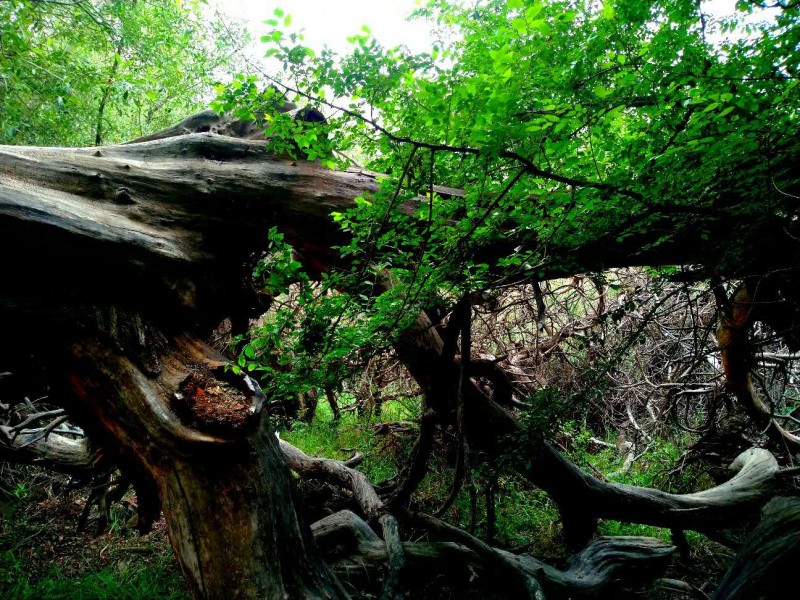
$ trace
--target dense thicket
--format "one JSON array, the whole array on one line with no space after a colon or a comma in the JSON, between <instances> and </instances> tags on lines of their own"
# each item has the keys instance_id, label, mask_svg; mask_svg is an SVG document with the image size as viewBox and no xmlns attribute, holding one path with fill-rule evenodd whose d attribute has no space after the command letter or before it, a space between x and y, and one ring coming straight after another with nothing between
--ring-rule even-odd
<instances>
[{"instance_id":1,"label":"dense thicket","mask_svg":"<svg viewBox=\"0 0 800 600\"><path fill-rule=\"evenodd\" d=\"M351 572L382 573L377 587L386 599L422 592L418 574L442 573L439 593L473 585L502 597L605 597L648 585L702 595L687 582L663 576L675 548L650 538L595 538L599 519L664 527L685 555L688 529L741 551L717 592L718 598L740 598L760 589L794 556L795 502L774 497L795 494L798 310L798 52L800 5L741 3L733 16L713 19L695 0L641 2L489 1L467 5L435 0L416 11L438 28L431 54L384 48L365 31L345 57L306 48L280 9L265 40L282 73L238 74L206 111L129 144L79 149L4 146L0 151L0 251L8 260L0 286L0 319L10 342L0 355L19 383L42 377L59 408L40 410L16 387L1 408L0 449L10 460L43 462L88 478L101 514L133 485L140 529L147 530L163 510L174 550L192 592L199 597L346 597L344 582L368 594L377 588ZM365 410L394 395L414 400L416 423L384 425L416 433L407 458L386 481L372 482L350 461L315 458L272 435L276 418L311 421L321 393L338 420L343 399L355 395ZM40 31L89 13L95 24L113 16L121 27L94 112L94 141L100 142L126 47L133 62L146 19L167 16L160 3L45 3L10 3L10 39L41 43ZM497 540L495 499L510 476L547 493L564 542L575 554L559 570ZM619 484L618 480L655 445L669 437L694 442L675 472L697 463L678 490ZM586 442L615 447L626 457L620 471L605 479L565 455ZM434 511L418 491L437 458L453 467L447 488ZM314 502L298 504L289 469L319 484ZM469 522L442 520L466 493ZM178 37L160 57L195 41ZM478 493L486 516L478 528Z\"/></svg>"},{"instance_id":2,"label":"dense thicket","mask_svg":"<svg viewBox=\"0 0 800 600\"><path fill-rule=\"evenodd\" d=\"M66 2L9 0L0 4L0 140L5 144L17 144L78 146L126 141L173 124L188 114L200 109L212 96L215 79L243 62L233 52L247 44L245 31L234 24L225 24L216 19L208 20L201 1L172 2L157 0L115 0Z\"/></svg>"}]
</instances>

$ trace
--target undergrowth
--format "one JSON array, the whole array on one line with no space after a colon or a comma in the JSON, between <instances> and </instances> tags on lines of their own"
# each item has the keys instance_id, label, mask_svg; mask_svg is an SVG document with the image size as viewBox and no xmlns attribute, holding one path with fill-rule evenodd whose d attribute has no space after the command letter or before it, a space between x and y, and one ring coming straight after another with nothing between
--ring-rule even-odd
<instances>
[{"instance_id":1,"label":"undergrowth","mask_svg":"<svg viewBox=\"0 0 800 600\"><path fill-rule=\"evenodd\" d=\"M0 597L4 600L54 600L59 599L92 600L143 600L147 599L188 600L189 595L170 547L167 542L164 521L158 521L151 533L141 537L125 524L131 515L130 509L115 506L112 510L109 532L97 536L94 531L78 532L76 524L86 498L84 494L68 488L66 477L30 467L18 468L14 476L25 481L17 481L12 494L0 499Z\"/></svg>"},{"instance_id":2,"label":"undergrowth","mask_svg":"<svg viewBox=\"0 0 800 600\"><path fill-rule=\"evenodd\" d=\"M190 598L171 556L160 556L153 560L120 560L95 572L92 566L87 564L87 571L79 575L68 575L56 566L49 567L45 572L33 574L27 569L24 557L12 551L0 553L0 583L0 597L10 600L52 600L69 598L76 600L141 600L148 599L181 600Z\"/></svg>"},{"instance_id":3,"label":"undergrowth","mask_svg":"<svg viewBox=\"0 0 800 600\"><path fill-rule=\"evenodd\" d=\"M0 599L68 599L95 600L161 598L175 600L189 597L163 531L146 539L137 537L125 527L125 514L112 521L110 532L96 538L73 531L81 502L73 495L44 493L41 483L18 482L4 507L0 531ZM495 486L495 519L492 543L500 547L524 551L556 565L569 553L563 543L558 511L549 497L510 469L480 461L482 456L476 456L470 485L465 485L443 518L485 539L489 533L487 514L487 487ZM415 423L418 416L408 402L386 402L380 415L345 412L340 420L334 420L329 407L321 401L312 424L297 422L278 434L310 455L344 460L358 452L365 457L359 468L375 483L393 478L406 460L417 431ZM571 421L562 428L562 450L572 460L595 475L611 481L681 493L712 486L714 482L689 469L673 469L688 441L677 434L666 439L650 439L626 470L624 453L616 450L613 436L600 440L609 446L599 444L584 427ZM452 487L455 435L446 431L439 439L426 476L414 496L414 509L436 512ZM722 569L728 557L702 535L686 532L691 554L689 567L701 571ZM643 535L671 541L669 529L602 520L597 530L600 535ZM50 512L55 505L60 506L54 519ZM400 424L397 428L385 427L386 423Z\"/></svg>"}]
</instances>

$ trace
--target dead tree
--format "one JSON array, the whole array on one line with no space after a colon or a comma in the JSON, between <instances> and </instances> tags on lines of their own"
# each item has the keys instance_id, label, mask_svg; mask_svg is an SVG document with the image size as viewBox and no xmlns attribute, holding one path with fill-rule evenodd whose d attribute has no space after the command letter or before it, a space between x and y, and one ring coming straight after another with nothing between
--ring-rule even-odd
<instances>
[{"instance_id":1,"label":"dead tree","mask_svg":"<svg viewBox=\"0 0 800 600\"><path fill-rule=\"evenodd\" d=\"M5 257L0 293L0 317L9 347L17 357L33 352L52 366L53 391L98 446L119 455L123 472L129 473L140 498L140 522L148 522L162 507L168 522L171 542L193 592L200 597L339 597L345 595L313 546L309 530L296 509L288 470L272 435L264 435L265 415L244 380L230 380L222 367L225 361L202 341L223 317L244 318L257 310L258 300L243 284L269 224L277 221L335 232L327 214L374 183L373 178L321 169L315 165L267 158L262 143L209 134L197 134L144 143L94 149L3 148L0 199L0 246ZM211 398L231 408L222 414L203 409L203 399Z\"/></svg>"},{"instance_id":2,"label":"dead tree","mask_svg":"<svg viewBox=\"0 0 800 600\"><path fill-rule=\"evenodd\" d=\"M147 523L163 507L173 548L194 594L199 597L342 597L346 595L313 543L310 530L295 506L288 468L262 409L265 401L255 383L226 372L224 359L203 341L225 317L240 325L263 307L250 279L253 261L263 253L269 226L280 226L312 272L327 270L340 259L331 248L344 240L329 215L350 206L353 198L378 190L374 175L355 170L336 172L313 163L268 157L263 142L207 133L183 133L182 129L138 143L92 149L0 147L0 254L4 257L0 288L0 322L5 338L2 359L17 368L23 355L48 363L55 394L99 449L114 455L139 494L140 519ZM541 440L529 447L526 476L554 496L575 539L586 540L594 518L613 518L711 532L755 513L782 487L785 478L772 459L756 452L741 458L739 476L717 489L687 497L609 484L590 477ZM491 451L502 435L520 432L514 417L469 383L458 393L460 370L454 356L446 357L438 332L422 319L400 339L395 349L428 398L427 405L443 422L462 410L470 445ZM553 246L547 255L563 257L547 266L541 278L570 274L579 262L584 270L620 265L689 262L712 264L723 255L739 217L722 209L709 217L701 235L690 226L665 239L672 215L651 213L652 237L615 244L599 239L579 249ZM541 587L567 585L582 569L555 574L527 560L507 556L422 517L423 524L457 540L466 550L444 546L433 549L507 571L533 597ZM797 262L796 224L788 219L785 234L773 236L746 264L747 273ZM406 551L390 518L380 511L373 515L383 524L384 542L368 552L390 558L387 592L394 595ZM593 566L582 585L594 586ZM501 254L508 249L497 247L483 252ZM86 457L85 447L69 450Z\"/></svg>"}]
</instances>

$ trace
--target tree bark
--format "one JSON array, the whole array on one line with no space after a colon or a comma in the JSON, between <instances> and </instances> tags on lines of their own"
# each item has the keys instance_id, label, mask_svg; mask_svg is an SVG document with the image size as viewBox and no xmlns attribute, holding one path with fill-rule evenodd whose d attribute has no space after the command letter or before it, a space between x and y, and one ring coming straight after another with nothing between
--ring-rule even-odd
<instances>
[{"instance_id":1,"label":"tree bark","mask_svg":"<svg viewBox=\"0 0 800 600\"><path fill-rule=\"evenodd\" d=\"M141 465L156 484L168 527L170 541L195 598L338 598L346 596L318 554L302 516L297 512L291 478L261 408L264 400L258 389L235 388L239 381L227 381L220 369L224 361L204 344L191 338L179 338L162 360L163 369L157 377L150 377L131 360L89 338L72 345L68 365L69 392L84 408L95 413L107 434L119 443L122 454ZM199 395L216 394L215 403L228 404L246 397L245 418L231 418L224 414L217 422L207 419L200 424L189 416L176 414L175 394L188 394L186 380L192 377L204 377L205 385L191 388Z\"/></svg>"},{"instance_id":2,"label":"tree bark","mask_svg":"<svg viewBox=\"0 0 800 600\"><path fill-rule=\"evenodd\" d=\"M763 519L746 541L719 586L714 596L714 600L768 600L777 598L792 597L791 586L795 580L793 571L800 559L800 500L796 498L776 498L765 507Z\"/></svg>"},{"instance_id":3,"label":"tree bark","mask_svg":"<svg viewBox=\"0 0 800 600\"><path fill-rule=\"evenodd\" d=\"M476 588L517 598L526 591L514 577L497 578L497 562L501 561L540 582L545 597L551 600L561 598L612 598L623 589L634 589L644 587L663 574L675 549L653 538L633 537L597 538L580 553L570 557L564 570L557 569L526 555L515 555L496 548L487 547L481 552L457 541L406 542L402 544L408 570L414 573L411 585L418 585L444 575L451 586L460 584L472 590ZM388 561L386 546L364 522L350 511L341 511L313 524L312 529L323 554L343 577L375 573Z\"/></svg>"}]
</instances>

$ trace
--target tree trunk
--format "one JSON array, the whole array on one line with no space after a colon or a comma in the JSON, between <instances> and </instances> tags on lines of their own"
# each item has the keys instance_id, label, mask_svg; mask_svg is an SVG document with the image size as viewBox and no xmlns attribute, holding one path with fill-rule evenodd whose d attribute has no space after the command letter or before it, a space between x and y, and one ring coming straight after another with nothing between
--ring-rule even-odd
<instances>
[{"instance_id":1,"label":"tree trunk","mask_svg":"<svg viewBox=\"0 0 800 600\"><path fill-rule=\"evenodd\" d=\"M106 433L117 441L123 454L140 464L157 486L173 548L195 598L337 598L346 596L316 551L307 525L296 509L292 481L262 408L263 396L235 379L227 378L221 368L221 357L196 340L179 338L170 352L162 357L163 371L153 379L129 359L88 338L72 346L69 364L69 391L87 409L96 413ZM200 404L212 395L214 404ZM195 406L188 402L194 393Z\"/></svg>"},{"instance_id":2,"label":"tree trunk","mask_svg":"<svg viewBox=\"0 0 800 600\"><path fill-rule=\"evenodd\" d=\"M714 600L766 600L792 597L791 587L794 583L794 570L800 557L800 499L783 497L772 500L764 509L764 518L746 541L714 595Z\"/></svg>"}]
</instances>

